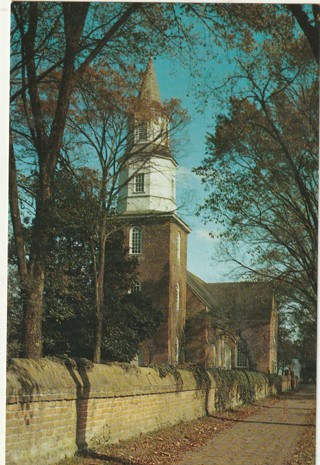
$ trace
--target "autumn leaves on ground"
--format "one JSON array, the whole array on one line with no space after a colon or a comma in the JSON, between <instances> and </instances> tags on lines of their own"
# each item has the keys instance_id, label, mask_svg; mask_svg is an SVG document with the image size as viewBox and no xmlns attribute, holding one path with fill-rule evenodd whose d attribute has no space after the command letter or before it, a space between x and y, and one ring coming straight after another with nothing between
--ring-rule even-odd
<instances>
[{"instance_id":1,"label":"autumn leaves on ground","mask_svg":"<svg viewBox=\"0 0 320 465\"><path fill-rule=\"evenodd\" d=\"M101 444L86 454L60 462L59 465L160 465L175 465L186 452L203 446L217 434L222 434L228 429L233 427L236 422L270 407L281 400L277 397L259 402L254 405L246 406L226 412L218 413L214 416L202 418L194 421L164 428L156 432L141 436L130 441L121 442L117 445ZM315 465L315 428L306 427L296 448L293 452L290 460L287 465ZM315 423L315 412L311 413L307 421L310 425Z\"/></svg>"}]
</instances>

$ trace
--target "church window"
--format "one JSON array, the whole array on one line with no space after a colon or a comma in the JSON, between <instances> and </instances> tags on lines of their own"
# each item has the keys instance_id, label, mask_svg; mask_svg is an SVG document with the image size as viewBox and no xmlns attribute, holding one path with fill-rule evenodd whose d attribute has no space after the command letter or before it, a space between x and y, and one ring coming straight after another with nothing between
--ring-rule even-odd
<instances>
[{"instance_id":1,"label":"church window","mask_svg":"<svg viewBox=\"0 0 320 465\"><path fill-rule=\"evenodd\" d=\"M174 198L175 198L175 182L173 178L171 181L171 197Z\"/></svg>"},{"instance_id":2,"label":"church window","mask_svg":"<svg viewBox=\"0 0 320 465\"><path fill-rule=\"evenodd\" d=\"M130 232L130 253L133 254L138 254L142 253L142 232L140 228L138 227L133 227Z\"/></svg>"},{"instance_id":3,"label":"church window","mask_svg":"<svg viewBox=\"0 0 320 465\"><path fill-rule=\"evenodd\" d=\"M138 141L147 141L148 135L148 133L147 122L140 122L138 125Z\"/></svg>"},{"instance_id":4,"label":"church window","mask_svg":"<svg viewBox=\"0 0 320 465\"><path fill-rule=\"evenodd\" d=\"M133 293L141 292L141 282L138 280L134 280L131 285L129 292L130 294Z\"/></svg>"},{"instance_id":5,"label":"church window","mask_svg":"<svg viewBox=\"0 0 320 465\"><path fill-rule=\"evenodd\" d=\"M212 365L213 367L217 366L216 348L216 347L213 343L211 348L212 350Z\"/></svg>"},{"instance_id":6,"label":"church window","mask_svg":"<svg viewBox=\"0 0 320 465\"><path fill-rule=\"evenodd\" d=\"M229 344L225 343L225 362L224 364L226 369L231 369L232 365L232 361L231 363L232 357L232 353L231 346Z\"/></svg>"},{"instance_id":7,"label":"church window","mask_svg":"<svg viewBox=\"0 0 320 465\"><path fill-rule=\"evenodd\" d=\"M145 183L144 174L137 174L134 178L134 192L137 193L141 193L145 191Z\"/></svg>"},{"instance_id":8,"label":"church window","mask_svg":"<svg viewBox=\"0 0 320 465\"><path fill-rule=\"evenodd\" d=\"M177 237L177 259L180 260L181 252L181 236L180 232L178 232Z\"/></svg>"},{"instance_id":9,"label":"church window","mask_svg":"<svg viewBox=\"0 0 320 465\"><path fill-rule=\"evenodd\" d=\"M277 373L277 361L273 360L272 363L272 373Z\"/></svg>"},{"instance_id":10,"label":"church window","mask_svg":"<svg viewBox=\"0 0 320 465\"><path fill-rule=\"evenodd\" d=\"M177 337L176 336L175 353L176 351L175 355L175 359L176 363L179 363L179 353L180 349L179 344L179 338Z\"/></svg>"},{"instance_id":11,"label":"church window","mask_svg":"<svg viewBox=\"0 0 320 465\"><path fill-rule=\"evenodd\" d=\"M180 286L178 282L176 285L176 312L178 313L180 310Z\"/></svg>"},{"instance_id":12,"label":"church window","mask_svg":"<svg viewBox=\"0 0 320 465\"><path fill-rule=\"evenodd\" d=\"M243 351L241 347L242 346L238 344L237 347L237 366L240 367L248 367L248 360L247 356Z\"/></svg>"},{"instance_id":13,"label":"church window","mask_svg":"<svg viewBox=\"0 0 320 465\"><path fill-rule=\"evenodd\" d=\"M219 338L216 343L216 365L217 367L221 367L222 365L222 346L221 341Z\"/></svg>"}]
</instances>

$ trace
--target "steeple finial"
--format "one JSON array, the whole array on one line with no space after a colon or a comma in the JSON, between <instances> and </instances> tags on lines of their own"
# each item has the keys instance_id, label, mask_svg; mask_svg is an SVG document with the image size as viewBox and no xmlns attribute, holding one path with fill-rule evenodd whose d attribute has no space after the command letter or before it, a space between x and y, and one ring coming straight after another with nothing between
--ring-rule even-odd
<instances>
[{"instance_id":1,"label":"steeple finial","mask_svg":"<svg viewBox=\"0 0 320 465\"><path fill-rule=\"evenodd\" d=\"M151 57L150 57L143 79L141 89L139 95L139 99L148 101L156 103L161 104L161 99L158 85L155 72L153 61Z\"/></svg>"}]
</instances>

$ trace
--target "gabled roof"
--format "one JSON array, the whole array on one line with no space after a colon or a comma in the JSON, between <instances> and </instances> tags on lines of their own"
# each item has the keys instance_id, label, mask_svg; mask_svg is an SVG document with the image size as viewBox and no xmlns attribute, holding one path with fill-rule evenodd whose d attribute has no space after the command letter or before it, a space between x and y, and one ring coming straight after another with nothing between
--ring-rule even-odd
<instances>
[{"instance_id":1,"label":"gabled roof","mask_svg":"<svg viewBox=\"0 0 320 465\"><path fill-rule=\"evenodd\" d=\"M187 284L191 290L195 293L206 306L210 310L214 311L214 310L218 309L218 302L210 292L208 288L207 289L208 284L198 277L191 272L187 271Z\"/></svg>"},{"instance_id":2,"label":"gabled roof","mask_svg":"<svg viewBox=\"0 0 320 465\"><path fill-rule=\"evenodd\" d=\"M160 93L156 76L153 62L151 58L150 58L143 78L142 85L140 90L139 97L142 100L159 104L161 104L161 100Z\"/></svg>"},{"instance_id":3,"label":"gabled roof","mask_svg":"<svg viewBox=\"0 0 320 465\"><path fill-rule=\"evenodd\" d=\"M270 284L263 282L240 282L218 283L207 283L188 271L187 274L187 284L192 291L201 299L211 313L221 318L230 318L236 322L243 322L247 326L253 326L257 324L266 323L270 322L272 308L273 294L273 290Z\"/></svg>"}]
</instances>

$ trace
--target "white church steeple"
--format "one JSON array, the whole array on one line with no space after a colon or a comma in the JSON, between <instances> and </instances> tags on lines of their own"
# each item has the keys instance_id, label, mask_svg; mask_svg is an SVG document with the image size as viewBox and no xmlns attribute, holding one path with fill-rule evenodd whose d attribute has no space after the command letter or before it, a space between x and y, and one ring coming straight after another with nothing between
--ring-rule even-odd
<instances>
[{"instance_id":1,"label":"white church steeple","mask_svg":"<svg viewBox=\"0 0 320 465\"><path fill-rule=\"evenodd\" d=\"M165 212L175 212L176 208L175 181L177 164L171 154L169 144L169 122L162 106L159 89L152 59L150 59L145 72L139 94L137 109L128 123L129 131L127 152L126 153L127 161L119 179L121 188L119 193L118 212L122 214L139 214Z\"/></svg>"},{"instance_id":2,"label":"white church steeple","mask_svg":"<svg viewBox=\"0 0 320 465\"><path fill-rule=\"evenodd\" d=\"M151 106L151 103L161 105L161 100L160 93L157 81L153 62L151 58L150 58L145 72L143 77L143 81L141 87L139 95L140 100L149 101Z\"/></svg>"}]
</instances>

